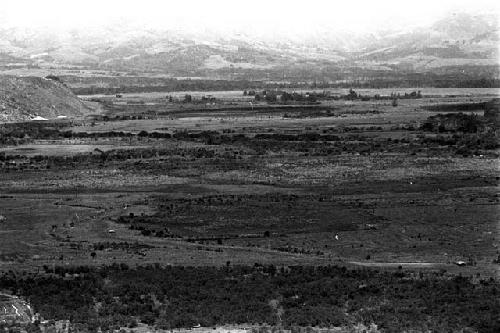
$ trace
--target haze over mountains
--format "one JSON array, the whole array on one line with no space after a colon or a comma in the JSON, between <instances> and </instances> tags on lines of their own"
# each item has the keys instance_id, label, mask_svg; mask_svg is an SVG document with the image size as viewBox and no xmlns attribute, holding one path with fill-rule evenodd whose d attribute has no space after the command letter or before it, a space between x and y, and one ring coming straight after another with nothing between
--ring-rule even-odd
<instances>
[{"instance_id":1,"label":"haze over mountains","mask_svg":"<svg viewBox=\"0 0 500 333\"><path fill-rule=\"evenodd\" d=\"M175 76L259 79L283 79L288 76L307 75L313 69L315 75L331 77L331 73L341 70L351 69L386 72L402 71L413 72L422 72L460 68L474 67L475 71L481 72L481 68L497 68L499 63L499 33L498 18L495 14L477 15L458 13L445 17L429 26L401 30L379 31L360 34L318 29L314 34L290 36L277 39L265 36L239 33L170 31L147 29L139 30L132 25L122 24L90 29L73 29L55 32L50 29L36 29L9 27L0 28L0 65L4 70L23 67L72 67L131 72L152 72Z\"/></svg>"}]
</instances>

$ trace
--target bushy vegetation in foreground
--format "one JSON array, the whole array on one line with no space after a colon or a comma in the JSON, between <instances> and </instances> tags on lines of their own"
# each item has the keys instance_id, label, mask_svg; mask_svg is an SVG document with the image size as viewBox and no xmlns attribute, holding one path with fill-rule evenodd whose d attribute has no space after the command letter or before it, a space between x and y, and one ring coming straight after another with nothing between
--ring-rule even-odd
<instances>
[{"instance_id":1,"label":"bushy vegetation in foreground","mask_svg":"<svg viewBox=\"0 0 500 333\"><path fill-rule=\"evenodd\" d=\"M347 326L359 323L375 323L386 332L399 332L412 329L445 332L469 327L480 332L499 332L500 284L492 279L474 284L470 278L456 276L452 277L439 273L383 272L365 269L350 270L342 267L298 267L277 268L273 266L233 267L229 264L225 267L163 267L152 265L132 269L124 264L95 269L87 267L54 269L55 274L19 275L9 272L0 276L0 289L9 290L27 298L43 317L53 319L70 319L73 323L91 331L100 327L104 330L126 325L133 326L139 321L164 328L183 327L199 324L206 326L229 323L281 324L286 327L307 326Z\"/></svg>"}]
</instances>

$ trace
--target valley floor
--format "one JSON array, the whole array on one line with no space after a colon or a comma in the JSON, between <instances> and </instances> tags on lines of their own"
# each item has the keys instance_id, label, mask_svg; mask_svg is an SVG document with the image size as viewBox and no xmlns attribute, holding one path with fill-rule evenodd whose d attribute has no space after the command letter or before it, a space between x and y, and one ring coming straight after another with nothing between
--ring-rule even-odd
<instances>
[{"instance_id":1,"label":"valley floor","mask_svg":"<svg viewBox=\"0 0 500 333\"><path fill-rule=\"evenodd\" d=\"M439 97L401 100L396 108L388 101L331 101L312 107L250 109L240 104L203 109L196 105L172 105L155 97L139 96L144 104L127 106L127 96L119 98L108 97L108 119L10 125L26 132L0 148L0 270L33 273L50 273L58 267L99 267L114 264L132 267L156 263L162 266L221 267L271 265L279 267L339 265L350 268L431 273L436 272L468 276L474 281L499 277L499 204L498 149L487 145L489 139L455 131L433 132L422 128L428 117L437 114L425 107L454 103L481 103L491 96ZM482 116L482 111L467 112ZM155 102L154 111L147 110Z\"/></svg>"}]
</instances>

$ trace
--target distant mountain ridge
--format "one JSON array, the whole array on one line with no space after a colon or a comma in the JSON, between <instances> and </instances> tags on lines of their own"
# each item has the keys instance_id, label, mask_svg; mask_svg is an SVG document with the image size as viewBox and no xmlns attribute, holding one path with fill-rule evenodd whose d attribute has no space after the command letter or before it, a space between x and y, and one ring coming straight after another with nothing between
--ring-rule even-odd
<instances>
[{"instance_id":1,"label":"distant mountain ridge","mask_svg":"<svg viewBox=\"0 0 500 333\"><path fill-rule=\"evenodd\" d=\"M85 31L74 30L56 34L48 30L31 31L11 28L5 29L0 28L0 66L7 69L22 66L81 66L88 68L108 70L154 72L185 76L202 76L225 77L243 73L251 78L255 77L262 78L282 72L285 77L287 72L299 73L313 66L325 73L341 69L359 68L368 70L383 71L403 70L410 71L432 71L437 68L460 66L499 66L499 35L498 18L494 15L474 15L459 13L444 18L427 27L416 28L409 31L390 31L350 36L345 33L325 31L317 35L295 39L287 38L278 41L266 40L242 34L236 34L227 36L205 33L199 35L171 31L135 30L131 27L117 26Z\"/></svg>"}]
</instances>

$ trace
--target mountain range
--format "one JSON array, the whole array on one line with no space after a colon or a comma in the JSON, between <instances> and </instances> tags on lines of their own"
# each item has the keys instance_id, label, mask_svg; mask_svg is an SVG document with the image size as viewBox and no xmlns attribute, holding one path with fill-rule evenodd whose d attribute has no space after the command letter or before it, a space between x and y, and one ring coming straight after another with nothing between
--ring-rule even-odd
<instances>
[{"instance_id":1,"label":"mountain range","mask_svg":"<svg viewBox=\"0 0 500 333\"><path fill-rule=\"evenodd\" d=\"M328 79L338 79L343 75L360 71L391 73L396 71L415 72L431 72L468 67L489 69L481 72L491 72L492 66L498 73L499 59L499 35L498 17L494 15L474 15L459 13L445 17L429 26L393 31L378 31L367 34L356 34L334 31L319 31L311 35L273 39L269 37L235 33L229 34L204 32L200 33L142 29L124 24L90 29L75 29L55 32L49 29L34 30L0 26L0 67L4 70L23 67L38 68L60 68L64 67L131 72L146 72L175 76L194 77L262 79L283 79L313 74Z\"/></svg>"}]
</instances>

